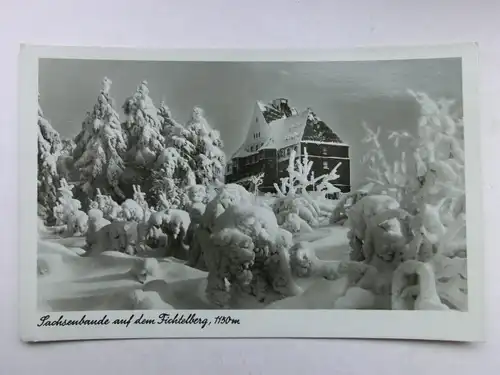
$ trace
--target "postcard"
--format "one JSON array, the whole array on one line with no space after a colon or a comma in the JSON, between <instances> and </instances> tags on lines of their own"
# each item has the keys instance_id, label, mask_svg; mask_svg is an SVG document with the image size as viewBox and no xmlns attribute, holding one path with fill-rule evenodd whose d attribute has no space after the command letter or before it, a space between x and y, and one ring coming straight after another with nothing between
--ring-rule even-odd
<instances>
[{"instance_id":1,"label":"postcard","mask_svg":"<svg viewBox=\"0 0 500 375\"><path fill-rule=\"evenodd\" d=\"M363 48L347 50L154 50L121 48L22 46L19 59L20 329L23 341L45 341L134 338L274 337L371 338L464 341L484 341L483 252L478 73L478 47L474 44Z\"/></svg>"}]
</instances>

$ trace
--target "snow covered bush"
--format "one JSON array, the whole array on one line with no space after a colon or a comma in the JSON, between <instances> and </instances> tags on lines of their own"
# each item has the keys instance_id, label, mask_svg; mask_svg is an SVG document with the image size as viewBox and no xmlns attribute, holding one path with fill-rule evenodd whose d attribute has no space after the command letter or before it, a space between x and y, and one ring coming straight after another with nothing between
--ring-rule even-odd
<instances>
[{"instance_id":1,"label":"snow covered bush","mask_svg":"<svg viewBox=\"0 0 500 375\"><path fill-rule=\"evenodd\" d=\"M109 196L102 194L101 190L97 187L96 192L95 200L90 202L89 209L95 209L100 210L103 214L103 218L110 221L114 221L118 219L122 207Z\"/></svg>"},{"instance_id":2,"label":"snow covered bush","mask_svg":"<svg viewBox=\"0 0 500 375\"><path fill-rule=\"evenodd\" d=\"M198 206L201 216L196 218L196 227L190 228L194 231L187 237L190 241L190 248L189 265L202 270L206 270L206 267L203 253L208 247L209 236L212 232L216 219L228 208L234 205L250 204L255 201L255 197L240 185L236 184L228 184L219 188L214 197L209 201L205 207Z\"/></svg>"},{"instance_id":3,"label":"snow covered bush","mask_svg":"<svg viewBox=\"0 0 500 375\"><path fill-rule=\"evenodd\" d=\"M118 214L117 219L126 221L141 222L147 222L151 213L148 205L145 199L145 194L141 190L140 186L136 185L132 185L133 190L134 192L133 199L127 199L122 203L120 212Z\"/></svg>"},{"instance_id":4,"label":"snow covered bush","mask_svg":"<svg viewBox=\"0 0 500 375\"><path fill-rule=\"evenodd\" d=\"M208 202L208 198L207 187L203 185L193 185L188 187L186 191L186 197L185 208L189 213L192 209L199 211L202 206L204 212L204 208Z\"/></svg>"},{"instance_id":5,"label":"snow covered bush","mask_svg":"<svg viewBox=\"0 0 500 375\"><path fill-rule=\"evenodd\" d=\"M391 132L388 138L393 140L397 149L403 142L413 159L408 160L405 152L401 152L401 158L390 165L384 154L379 141L380 129L375 132L364 126L368 134L364 141L374 145L374 149L364 158L369 164L374 176L369 179L378 187L377 191L388 196L373 195L363 198L347 211L350 228L350 241L355 259L374 265L379 271L378 280L384 277L387 284L392 285L394 308L408 308L408 298L418 298L412 308L429 308L438 309L447 308L443 302L455 309L464 310L467 305L467 278L465 268L466 260L461 257L466 253L465 186L462 119L450 113L451 101L445 100L434 101L425 94L410 92L419 104L421 113L418 125L418 134L414 136L406 132ZM408 275L418 280L417 284L408 286L408 292L403 291L408 285L401 285ZM371 199L376 205L363 207L363 203ZM401 271L394 273L394 281L391 276L399 266ZM374 206L376 213L370 217Z\"/></svg>"},{"instance_id":6,"label":"snow covered bush","mask_svg":"<svg viewBox=\"0 0 500 375\"><path fill-rule=\"evenodd\" d=\"M303 220L297 213L289 211L285 213L281 212L278 217L278 222L282 228L292 233L302 233L313 232L312 228L307 221Z\"/></svg>"},{"instance_id":7,"label":"snow covered bush","mask_svg":"<svg viewBox=\"0 0 500 375\"><path fill-rule=\"evenodd\" d=\"M111 223L109 220L104 219L102 211L98 209L90 209L88 213L88 227L86 235L86 242L87 248L91 248L96 242L96 235L99 230L105 226Z\"/></svg>"},{"instance_id":8,"label":"snow covered bush","mask_svg":"<svg viewBox=\"0 0 500 375\"><path fill-rule=\"evenodd\" d=\"M73 191L74 186L67 183L65 179L61 179L58 191L59 192L58 205L54 207L54 215L56 219L56 226L61 226L65 227L65 235L70 236L86 234L88 217L84 212L80 210L82 204L77 200L73 198Z\"/></svg>"},{"instance_id":9,"label":"snow covered bush","mask_svg":"<svg viewBox=\"0 0 500 375\"><path fill-rule=\"evenodd\" d=\"M188 256L188 244L186 244L186 238L191 220L189 215L185 210L170 209L166 211L165 210L162 228L164 233L168 236L168 240L166 248L167 252L167 256L172 256L182 260L187 260Z\"/></svg>"},{"instance_id":10,"label":"snow covered bush","mask_svg":"<svg viewBox=\"0 0 500 375\"><path fill-rule=\"evenodd\" d=\"M241 186L237 184L227 184L220 188L216 196L208 202L202 221L203 226L208 229L211 230L218 216L219 216L228 208L234 205L239 205L254 202L254 196Z\"/></svg>"},{"instance_id":11,"label":"snow covered bush","mask_svg":"<svg viewBox=\"0 0 500 375\"><path fill-rule=\"evenodd\" d=\"M449 307L442 302L437 291L434 271L431 265L413 260L409 260L401 264L394 272L392 284L392 297L391 306L393 310L449 310Z\"/></svg>"},{"instance_id":12,"label":"snow covered bush","mask_svg":"<svg viewBox=\"0 0 500 375\"><path fill-rule=\"evenodd\" d=\"M126 149L126 140L123 135L118 114L113 107L114 102L109 93L112 81L104 77L102 84L102 88L92 112L88 113L82 125L82 129L75 139L76 146L73 154L74 166L80 174L80 179L83 184L82 189L90 199L94 198L97 187L117 200L122 200L126 197L120 187L120 180L125 167L122 157Z\"/></svg>"},{"instance_id":13,"label":"snow covered bush","mask_svg":"<svg viewBox=\"0 0 500 375\"><path fill-rule=\"evenodd\" d=\"M62 150L62 143L59 135L44 116L42 109L38 106L38 172L37 176L38 184L38 203L40 208L39 213L44 220L46 224L54 224L55 219L53 214L53 210L57 203L57 184L59 177L57 166L57 162Z\"/></svg>"},{"instance_id":14,"label":"snow covered bush","mask_svg":"<svg viewBox=\"0 0 500 375\"><path fill-rule=\"evenodd\" d=\"M134 255L137 251L137 244L138 224L134 222L121 222L117 221L109 224L103 227L97 231L93 240L85 255L88 256L96 256L106 251L115 251L129 254L130 255Z\"/></svg>"},{"instance_id":15,"label":"snow covered bush","mask_svg":"<svg viewBox=\"0 0 500 375\"><path fill-rule=\"evenodd\" d=\"M349 193L342 194L330 218L330 224L344 224L346 221L348 216L347 213L350 207L354 206L359 200L369 194L367 191L361 190L357 190Z\"/></svg>"},{"instance_id":16,"label":"snow covered bush","mask_svg":"<svg viewBox=\"0 0 500 375\"><path fill-rule=\"evenodd\" d=\"M415 215L420 210L423 203L436 203L441 200L451 200L455 202L463 199L465 192L464 160L462 120L454 115L450 114L451 101L445 100L434 101L425 94L409 91L420 106L420 116L417 135L412 135L407 132L391 131L388 138L394 141L394 146L398 149L406 148L412 157L408 160L406 151L401 151L400 160L394 160L392 167L386 157L379 141L380 127L375 133L364 123L367 134L363 142L373 144L373 149L368 152L363 161L368 163L373 175L368 178L382 191L394 197L404 209Z\"/></svg>"},{"instance_id":17,"label":"snow covered bush","mask_svg":"<svg viewBox=\"0 0 500 375\"><path fill-rule=\"evenodd\" d=\"M337 164L333 170L328 174L316 177L311 173L313 162L309 160L306 148L302 158L297 158L294 150L290 153L289 164L287 171L289 176L281 179L281 185L274 184L278 196L273 205L274 211L278 219L279 224L288 228L296 228L301 226L305 228L318 226L321 218L325 213L325 206L321 205L317 197L313 197L309 191L313 189L324 199L329 195L341 191L331 183L340 177L336 172L341 163ZM300 217L300 223L298 223L296 216ZM306 221L307 225L302 224L302 221Z\"/></svg>"},{"instance_id":18,"label":"snow covered bush","mask_svg":"<svg viewBox=\"0 0 500 375\"><path fill-rule=\"evenodd\" d=\"M293 280L289 263L288 250L292 245L292 237L290 233L280 229L272 211L266 208L249 204L229 205L214 222L213 230L209 238L209 243L203 253L208 272L206 293L209 301L218 307L226 308L238 303L239 298L252 298L261 303L268 303L270 297L298 295L301 291Z\"/></svg>"}]
</instances>

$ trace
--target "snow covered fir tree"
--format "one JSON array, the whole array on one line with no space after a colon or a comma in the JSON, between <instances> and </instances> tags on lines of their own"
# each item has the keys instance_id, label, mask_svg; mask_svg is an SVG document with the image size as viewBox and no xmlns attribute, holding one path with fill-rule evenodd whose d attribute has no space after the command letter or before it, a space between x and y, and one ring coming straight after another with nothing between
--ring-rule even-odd
<instances>
[{"instance_id":1,"label":"snow covered fir tree","mask_svg":"<svg viewBox=\"0 0 500 375\"><path fill-rule=\"evenodd\" d=\"M174 114L164 99L155 106L155 81L142 81L119 109L111 95L112 81L104 77L94 105L81 121L81 130L71 139L62 139L40 108L38 112L38 286L39 310L50 311L160 309L318 309L449 310L468 311L463 120L450 101L411 91L406 96L421 112L412 132L372 127L368 118L357 126L365 133L362 164L369 170L361 185L351 182L352 150L329 124L310 108L295 110L286 99L271 100L269 105L257 100L241 146L228 158L216 118L196 105L189 113Z\"/></svg>"},{"instance_id":2,"label":"snow covered fir tree","mask_svg":"<svg viewBox=\"0 0 500 375\"><path fill-rule=\"evenodd\" d=\"M125 197L120 187L120 179L125 167L122 158L126 151L126 139L122 131L118 114L112 105L113 101L110 96L111 80L104 78L102 84L102 88L92 111L88 113L82 125L82 129L75 139L75 147L73 153L74 167L80 175L79 180L83 182L80 190L91 199L99 188L117 199L124 199Z\"/></svg>"},{"instance_id":3,"label":"snow covered fir tree","mask_svg":"<svg viewBox=\"0 0 500 375\"><path fill-rule=\"evenodd\" d=\"M38 208L39 216L47 223L54 223L53 209L57 202L57 184L59 177L57 167L57 161L62 151L63 145L59 135L44 116L42 109L38 106L38 177L37 181L38 185Z\"/></svg>"}]
</instances>

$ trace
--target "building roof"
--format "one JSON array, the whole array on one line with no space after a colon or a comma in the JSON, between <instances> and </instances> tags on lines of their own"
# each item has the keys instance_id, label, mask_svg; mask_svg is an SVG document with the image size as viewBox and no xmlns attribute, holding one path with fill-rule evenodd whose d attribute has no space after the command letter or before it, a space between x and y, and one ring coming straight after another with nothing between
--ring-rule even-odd
<instances>
[{"instance_id":1,"label":"building roof","mask_svg":"<svg viewBox=\"0 0 500 375\"><path fill-rule=\"evenodd\" d=\"M306 128L304 134L303 140L339 143L343 143L339 136L325 123L317 116L311 111L309 116L307 120Z\"/></svg>"},{"instance_id":2,"label":"building roof","mask_svg":"<svg viewBox=\"0 0 500 375\"><path fill-rule=\"evenodd\" d=\"M291 146L300 142L304 134L304 130L305 130L309 113L308 111L305 111L300 114L278 119L269 124L271 131L268 139L261 148L266 149L280 149Z\"/></svg>"},{"instance_id":3,"label":"building roof","mask_svg":"<svg viewBox=\"0 0 500 375\"><path fill-rule=\"evenodd\" d=\"M288 107L288 100L279 98L281 99L276 99L271 103L267 104L257 100L257 105L270 129L269 138L263 142L262 146L251 151L245 149L245 143L236 151L233 157L244 157L258 153L261 149L280 149L294 145L302 141L308 141L321 142L345 145L337 134L330 129L327 125L308 108L308 109L300 113L294 108Z\"/></svg>"}]
</instances>

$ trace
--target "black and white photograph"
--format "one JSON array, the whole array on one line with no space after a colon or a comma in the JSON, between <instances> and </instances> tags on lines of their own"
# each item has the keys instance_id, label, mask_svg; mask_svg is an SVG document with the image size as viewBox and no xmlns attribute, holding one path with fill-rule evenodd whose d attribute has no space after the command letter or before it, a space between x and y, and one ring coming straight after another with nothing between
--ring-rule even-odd
<instances>
[{"instance_id":1,"label":"black and white photograph","mask_svg":"<svg viewBox=\"0 0 500 375\"><path fill-rule=\"evenodd\" d=\"M286 54L234 53L235 59L220 59L216 53L175 55L142 52L99 55L95 50L73 48L66 57L62 46L35 50L25 60L36 63L21 89L21 103L30 101L22 126L26 164L31 163L37 179L27 171L21 178L28 187L22 203L32 219L34 239L21 249L21 273L30 274L21 285L23 298L30 298L38 340L43 340L43 323L65 317L103 313L140 315L159 311L178 320L215 319L211 327L196 330L200 336L288 336L286 328L266 330L264 316L271 316L274 323L291 319L312 321L289 335L362 337L366 335L430 339L470 340L482 334L472 322L481 315L481 272L480 169L475 166L479 151L475 130L477 119L473 47L449 47L391 50L333 54L331 59L296 53ZM447 330L429 326L447 321L457 328L439 338ZM111 336L141 335L139 326ZM395 333L395 327L413 325L411 331ZM169 337L167 327L152 336ZM225 332L218 334L217 327L223 320ZM401 323L395 311L405 311ZM104 335L95 330L85 337ZM37 146L37 164L31 159ZM362 327L379 324L375 331ZM175 336L183 336L179 324Z\"/></svg>"}]
</instances>

